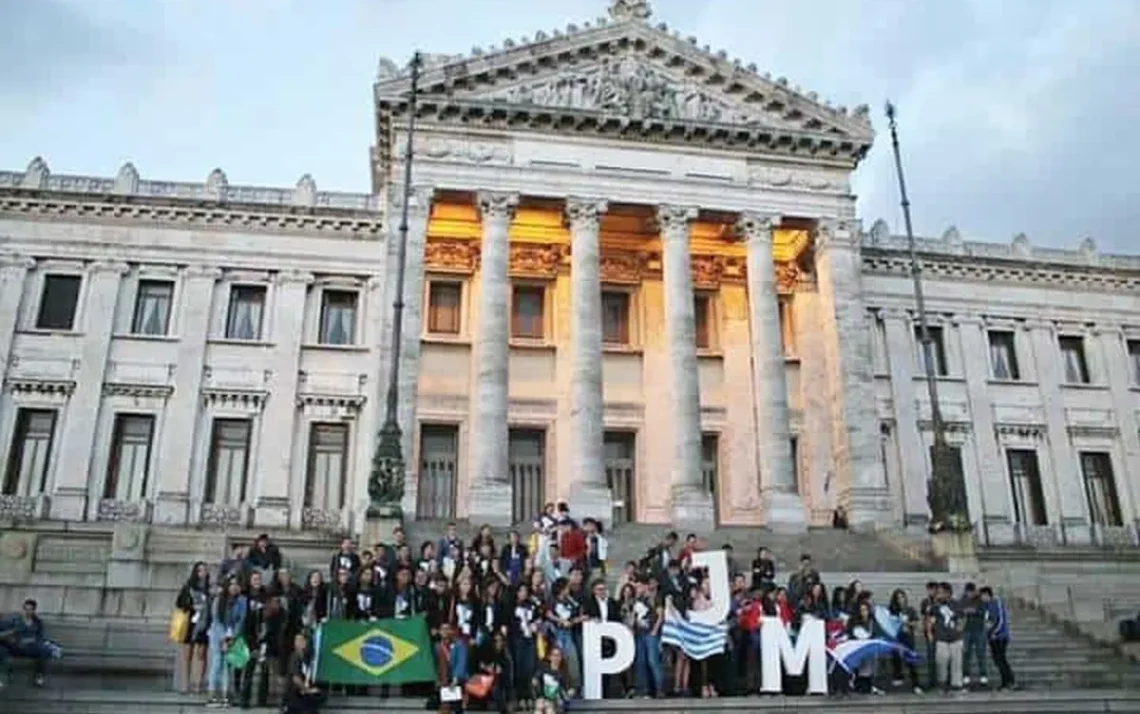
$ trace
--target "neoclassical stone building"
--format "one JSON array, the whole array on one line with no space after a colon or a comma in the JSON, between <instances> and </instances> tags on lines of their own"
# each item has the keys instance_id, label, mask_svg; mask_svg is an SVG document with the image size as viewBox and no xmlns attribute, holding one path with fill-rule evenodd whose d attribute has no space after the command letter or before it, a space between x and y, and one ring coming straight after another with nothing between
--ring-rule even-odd
<instances>
[{"instance_id":1,"label":"neoclassical stone building","mask_svg":"<svg viewBox=\"0 0 1140 714\"><path fill-rule=\"evenodd\" d=\"M925 520L931 409L918 359L907 247L880 222L864 233L848 181L874 137L867 110L837 107L651 23L644 0L616 0L598 21L457 57L428 55L421 71L410 200L398 404L408 470L405 511L420 518L459 518L502 523L529 519L545 500L561 499L610 521L758 524L794 529L827 522L838 503L861 525L921 525ZM201 185L143 180L129 164L113 178L55 175L37 158L22 172L0 173L0 451L0 518L135 521L359 529L375 437L383 419L411 78L408 70L382 60L375 88L376 126L372 195L321 193L307 175L292 189L231 186L217 169ZM1099 255L1090 240L1073 252L1034 248L1023 236L1006 245L966 242L952 228L939 240L921 240L944 414L965 471L972 518L990 542L1134 542L1140 510L1140 258Z\"/></svg>"}]
</instances>

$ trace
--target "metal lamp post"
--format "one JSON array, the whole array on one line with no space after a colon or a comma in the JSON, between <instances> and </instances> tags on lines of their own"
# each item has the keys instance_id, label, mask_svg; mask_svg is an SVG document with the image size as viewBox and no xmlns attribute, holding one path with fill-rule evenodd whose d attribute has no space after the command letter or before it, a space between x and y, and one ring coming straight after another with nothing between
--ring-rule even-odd
<instances>
[{"instance_id":1,"label":"metal lamp post","mask_svg":"<svg viewBox=\"0 0 1140 714\"><path fill-rule=\"evenodd\" d=\"M411 62L411 86L408 107L408 123L404 170L403 198L400 223L398 229L398 248L396 262L390 363L385 418L374 455L368 486L370 505L367 515L371 518L397 518L402 515L401 502L405 491L406 462L402 452L401 431L398 421L398 393L404 298L405 268L407 248L409 206L411 190L413 147L419 74L422 60L420 52L415 52Z\"/></svg>"},{"instance_id":2,"label":"metal lamp post","mask_svg":"<svg viewBox=\"0 0 1140 714\"><path fill-rule=\"evenodd\" d=\"M961 464L946 440L945 424L940 408L934 346L927 315L921 275L922 271L913 230L908 196L904 176L898 136L895 107L888 101L886 108L908 244L914 293L919 323L919 337L924 359L925 377L931 405L931 422L933 433L932 474L928 489L928 497L931 513L931 531L951 530L959 532L971 529Z\"/></svg>"}]
</instances>

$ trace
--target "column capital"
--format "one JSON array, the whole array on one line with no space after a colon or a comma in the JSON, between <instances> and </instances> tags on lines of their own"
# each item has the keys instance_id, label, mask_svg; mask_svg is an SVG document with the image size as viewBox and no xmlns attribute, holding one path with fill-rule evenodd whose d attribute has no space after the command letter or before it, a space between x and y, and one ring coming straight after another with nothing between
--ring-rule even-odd
<instances>
[{"instance_id":1,"label":"column capital","mask_svg":"<svg viewBox=\"0 0 1140 714\"><path fill-rule=\"evenodd\" d=\"M430 213L432 201L435 193L435 187L428 185L413 185L409 193L409 219L425 219ZM398 219L403 206L404 196L402 187L392 193L390 204L391 208L395 213L392 217Z\"/></svg>"},{"instance_id":2,"label":"column capital","mask_svg":"<svg viewBox=\"0 0 1140 714\"><path fill-rule=\"evenodd\" d=\"M573 229L588 229L597 230L600 224L601 217L608 209L608 203L605 199L570 196L566 199L564 212L567 223Z\"/></svg>"},{"instance_id":3,"label":"column capital","mask_svg":"<svg viewBox=\"0 0 1140 714\"><path fill-rule=\"evenodd\" d=\"M814 232L814 242L817 250L823 251L833 247L853 248L858 246L861 232L860 222L856 219L830 218L822 218L817 220Z\"/></svg>"},{"instance_id":4,"label":"column capital","mask_svg":"<svg viewBox=\"0 0 1140 714\"><path fill-rule=\"evenodd\" d=\"M736 224L737 231L750 243L754 241L770 245L772 241L774 230L781 225L782 215L756 212L745 212L740 214Z\"/></svg>"},{"instance_id":5,"label":"column capital","mask_svg":"<svg viewBox=\"0 0 1140 714\"><path fill-rule=\"evenodd\" d=\"M36 262L33 258L25 255L13 253L0 254L0 269L12 268L16 268L24 270L29 270L35 267Z\"/></svg>"},{"instance_id":6,"label":"column capital","mask_svg":"<svg viewBox=\"0 0 1140 714\"><path fill-rule=\"evenodd\" d=\"M127 263L119 261L96 261L88 266L88 270L91 274L108 273L121 275L125 275L130 269Z\"/></svg>"},{"instance_id":7,"label":"column capital","mask_svg":"<svg viewBox=\"0 0 1140 714\"><path fill-rule=\"evenodd\" d=\"M660 231L664 237L679 237L688 238L689 225L697 216L699 212L698 208L694 206L682 206L661 204L656 208L656 220Z\"/></svg>"},{"instance_id":8,"label":"column capital","mask_svg":"<svg viewBox=\"0 0 1140 714\"><path fill-rule=\"evenodd\" d=\"M509 221L513 218L520 199L520 194L516 192L506 192L478 191L477 196L477 205L482 218L486 219L503 220Z\"/></svg>"}]
</instances>

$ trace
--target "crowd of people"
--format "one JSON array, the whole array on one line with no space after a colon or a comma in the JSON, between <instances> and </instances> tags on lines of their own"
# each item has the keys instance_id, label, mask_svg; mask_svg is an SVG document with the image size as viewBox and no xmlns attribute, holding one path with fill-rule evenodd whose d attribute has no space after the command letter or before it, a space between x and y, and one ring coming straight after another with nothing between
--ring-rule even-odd
<instances>
[{"instance_id":1,"label":"crowd of people","mask_svg":"<svg viewBox=\"0 0 1140 714\"><path fill-rule=\"evenodd\" d=\"M439 542L422 542L415 553L398 526L389 542L359 552L352 539L344 538L326 570L314 570L298 580L282 563L281 553L264 534L249 548L239 547L212 572L206 563L196 563L175 604L185 621L176 684L181 691L206 691L209 706L269 704L273 681L279 681L286 711L315 711L323 700L322 682L314 680L311 632L328 619L372 620L422 615L430 627L438 681L402 687L402 695L424 696L445 711L466 707L498 710L558 711L582 690L581 626L587 619L623 622L635 633L635 662L627 672L604 678L605 697L711 697L760 693L760 631L765 617L779 617L793 633L806 615L827 621L829 637L864 638L882 634L875 596L856 581L828 591L807 553L785 585L777 582L773 555L761 546L749 568L739 568L728 545L731 598L726 651L702 660L690 660L680 648L662 643L662 629L670 603L679 613L709 607L707 572L692 565L692 556L704 546L696 535L668 534L639 561L622 564L613 593L608 584L607 542L601 523L588 517L576 523L565 504L548 504L526 539L515 530L500 544L486 525L467 543L450 523ZM891 637L923 656L920 666L896 656L889 662L864 661L854 672L831 668L831 692L879 694L888 688L963 690L972 686L989 687L989 660L997 667L999 690L1015 685L1005 652L1010 638L1008 613L990 589L967 584L958 598L949 584L931 582L916 609L902 590L891 592L884 608L897 625ZM227 664L227 649L239 634L251 655L237 670ZM347 696L389 696L392 687L344 687ZM784 677L784 694L804 693L805 677ZM440 702L440 691L459 691L460 697Z\"/></svg>"}]
</instances>

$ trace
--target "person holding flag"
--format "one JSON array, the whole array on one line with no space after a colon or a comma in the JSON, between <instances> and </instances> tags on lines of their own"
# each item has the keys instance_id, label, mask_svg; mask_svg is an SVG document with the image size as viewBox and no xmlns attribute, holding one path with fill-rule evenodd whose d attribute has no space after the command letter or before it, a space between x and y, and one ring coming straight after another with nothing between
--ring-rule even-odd
<instances>
[{"instance_id":1,"label":"person holding flag","mask_svg":"<svg viewBox=\"0 0 1140 714\"><path fill-rule=\"evenodd\" d=\"M915 631L919 621L918 613L908 604L906 592L897 588L892 594L889 605L885 609L880 606L876 608L876 620L884 633L897 641L900 645L911 650L915 649ZM893 675L893 686L897 687L903 684L903 674L904 658L898 651L892 655ZM905 662L913 692L917 694L924 693L919 684L918 671L915 661Z\"/></svg>"}]
</instances>

